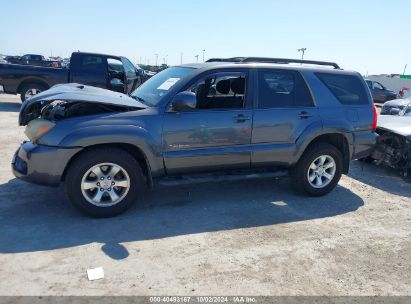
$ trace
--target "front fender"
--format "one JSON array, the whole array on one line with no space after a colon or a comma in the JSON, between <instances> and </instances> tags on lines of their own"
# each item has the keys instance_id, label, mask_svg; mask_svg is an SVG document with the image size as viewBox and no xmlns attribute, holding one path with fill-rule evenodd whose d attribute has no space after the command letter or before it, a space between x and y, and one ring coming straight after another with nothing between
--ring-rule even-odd
<instances>
[{"instance_id":1,"label":"front fender","mask_svg":"<svg viewBox=\"0 0 411 304\"><path fill-rule=\"evenodd\" d=\"M133 125L124 125L120 126L114 125L100 125L98 126L93 126L76 129L76 130L68 134L60 141L59 146L62 147L80 147L84 148L97 145L108 144L130 144L140 149L145 156L151 168L153 175L163 171L163 165L161 149L161 141L153 138L144 128Z\"/></svg>"}]
</instances>

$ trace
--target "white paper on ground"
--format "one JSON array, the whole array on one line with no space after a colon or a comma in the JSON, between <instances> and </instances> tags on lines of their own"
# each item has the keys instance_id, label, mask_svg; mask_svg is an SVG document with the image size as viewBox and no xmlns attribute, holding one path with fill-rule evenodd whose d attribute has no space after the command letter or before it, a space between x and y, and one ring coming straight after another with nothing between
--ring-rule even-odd
<instances>
[{"instance_id":1,"label":"white paper on ground","mask_svg":"<svg viewBox=\"0 0 411 304\"><path fill-rule=\"evenodd\" d=\"M104 271L102 267L98 267L93 269L88 269L87 272L88 278L90 281L95 280L101 279L104 278Z\"/></svg>"}]
</instances>

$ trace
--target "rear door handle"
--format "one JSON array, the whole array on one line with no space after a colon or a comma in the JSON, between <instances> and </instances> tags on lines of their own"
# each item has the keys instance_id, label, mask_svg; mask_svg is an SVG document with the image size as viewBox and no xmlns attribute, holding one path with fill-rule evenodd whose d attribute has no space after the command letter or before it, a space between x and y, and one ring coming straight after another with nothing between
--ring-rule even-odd
<instances>
[{"instance_id":1,"label":"rear door handle","mask_svg":"<svg viewBox=\"0 0 411 304\"><path fill-rule=\"evenodd\" d=\"M303 111L298 114L298 115L301 119L305 119L310 117L313 115L305 111Z\"/></svg>"},{"instance_id":2,"label":"rear door handle","mask_svg":"<svg viewBox=\"0 0 411 304\"><path fill-rule=\"evenodd\" d=\"M239 114L235 116L234 115L234 120L237 122L244 122L251 119L251 117L243 115L244 114Z\"/></svg>"}]
</instances>

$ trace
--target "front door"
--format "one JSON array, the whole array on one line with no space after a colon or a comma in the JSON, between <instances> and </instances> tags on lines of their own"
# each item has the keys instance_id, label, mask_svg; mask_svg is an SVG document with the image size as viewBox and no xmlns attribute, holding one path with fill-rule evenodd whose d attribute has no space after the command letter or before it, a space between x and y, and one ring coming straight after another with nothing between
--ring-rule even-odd
<instances>
[{"instance_id":1,"label":"front door","mask_svg":"<svg viewBox=\"0 0 411 304\"><path fill-rule=\"evenodd\" d=\"M283 165L288 165L289 162L296 150L296 141L305 129L311 124L320 120L317 108L314 105L312 97L303 78L298 72L289 70L275 70L271 69L258 71L258 102L257 107L254 112L254 124L252 137L253 151L251 156L252 160L252 166Z\"/></svg>"},{"instance_id":2,"label":"front door","mask_svg":"<svg viewBox=\"0 0 411 304\"><path fill-rule=\"evenodd\" d=\"M248 90L248 81L247 74L242 72L226 72L207 75L187 90L195 93L197 103L196 108L190 111L177 112L167 111L164 116L163 137L164 163L168 174L205 171L214 171L230 169L250 168L250 148L252 121L252 109L247 108Z\"/></svg>"},{"instance_id":3,"label":"front door","mask_svg":"<svg viewBox=\"0 0 411 304\"><path fill-rule=\"evenodd\" d=\"M125 74L125 94L129 94L135 90L140 83L139 84L140 78L140 76L138 75L134 66L127 58L122 58Z\"/></svg>"}]
</instances>

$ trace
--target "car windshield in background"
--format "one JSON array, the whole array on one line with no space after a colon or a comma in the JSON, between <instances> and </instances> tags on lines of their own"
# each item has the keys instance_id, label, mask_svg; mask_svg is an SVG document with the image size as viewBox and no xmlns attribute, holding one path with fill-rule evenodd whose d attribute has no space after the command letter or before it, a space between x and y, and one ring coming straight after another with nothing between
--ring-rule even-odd
<instances>
[{"instance_id":1,"label":"car windshield in background","mask_svg":"<svg viewBox=\"0 0 411 304\"><path fill-rule=\"evenodd\" d=\"M144 103L150 106L156 106L163 96L167 94L170 89L182 79L191 73L193 70L192 68L180 67L173 67L165 70L155 75L135 90L131 95L131 97L135 98Z\"/></svg>"},{"instance_id":2,"label":"car windshield in background","mask_svg":"<svg viewBox=\"0 0 411 304\"><path fill-rule=\"evenodd\" d=\"M402 108L399 114L401 116L411 116L411 99L410 102Z\"/></svg>"}]
</instances>

